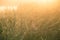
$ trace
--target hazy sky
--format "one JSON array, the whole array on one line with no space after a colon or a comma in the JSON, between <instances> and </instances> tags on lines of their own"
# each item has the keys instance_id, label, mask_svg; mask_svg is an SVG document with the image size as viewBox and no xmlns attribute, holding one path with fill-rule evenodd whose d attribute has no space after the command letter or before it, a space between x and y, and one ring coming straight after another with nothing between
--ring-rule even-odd
<instances>
[{"instance_id":1,"label":"hazy sky","mask_svg":"<svg viewBox=\"0 0 60 40\"><path fill-rule=\"evenodd\" d=\"M19 2L19 0L0 0L0 7L2 5L9 6L13 6L18 4Z\"/></svg>"},{"instance_id":2,"label":"hazy sky","mask_svg":"<svg viewBox=\"0 0 60 40\"><path fill-rule=\"evenodd\" d=\"M30 2L34 3L33 2L39 3L43 3L43 4L47 2L47 0L0 0L0 5L17 5L21 3L32 3ZM48 3L56 2L58 0L48 0Z\"/></svg>"},{"instance_id":3,"label":"hazy sky","mask_svg":"<svg viewBox=\"0 0 60 40\"><path fill-rule=\"evenodd\" d=\"M58 0L0 0L0 6L9 6L7 7L11 6L15 6L19 5L19 7L23 9L23 7L25 11L28 7L28 9L31 8L32 8L32 4L33 6L33 8L38 10L39 9L40 11L40 8L45 9L45 8L52 9L53 9L60 5L60 1ZM59 2L59 3L58 4L58 2ZM30 6L31 7L29 7L29 6Z\"/></svg>"}]
</instances>

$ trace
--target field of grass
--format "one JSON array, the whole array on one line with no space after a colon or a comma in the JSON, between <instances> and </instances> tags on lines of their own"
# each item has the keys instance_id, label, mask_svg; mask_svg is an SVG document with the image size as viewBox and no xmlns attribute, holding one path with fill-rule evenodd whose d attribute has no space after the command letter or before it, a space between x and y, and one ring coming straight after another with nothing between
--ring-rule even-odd
<instances>
[{"instance_id":1,"label":"field of grass","mask_svg":"<svg viewBox=\"0 0 60 40\"><path fill-rule=\"evenodd\" d=\"M60 40L60 18L59 13L52 14L48 15L44 15L40 16L38 13L38 15L34 15L26 14L28 15L22 14L23 13L18 14L13 11L14 12L6 12L5 14L1 13L0 14L1 14L0 17L1 15L0 20L0 40Z\"/></svg>"},{"instance_id":2,"label":"field of grass","mask_svg":"<svg viewBox=\"0 0 60 40\"><path fill-rule=\"evenodd\" d=\"M40 8L40 10L38 5L37 6L36 5L32 5L32 4L29 6L28 4L28 8L27 5L24 4L25 6L22 6L23 8L21 8L21 10L18 11L17 13L16 11L8 11L6 10L6 12L4 13L4 12L0 12L0 40L60 40L60 11L58 12L58 10L57 9L54 9L54 7L53 7L53 11L52 8L47 11L44 9L44 6L43 9ZM31 5L33 6L31 7ZM36 7L34 8L34 6ZM26 7L25 6L26 6ZM42 7L42 6L41 6ZM32 8L33 8L33 9ZM20 11L20 12L19 12Z\"/></svg>"}]
</instances>

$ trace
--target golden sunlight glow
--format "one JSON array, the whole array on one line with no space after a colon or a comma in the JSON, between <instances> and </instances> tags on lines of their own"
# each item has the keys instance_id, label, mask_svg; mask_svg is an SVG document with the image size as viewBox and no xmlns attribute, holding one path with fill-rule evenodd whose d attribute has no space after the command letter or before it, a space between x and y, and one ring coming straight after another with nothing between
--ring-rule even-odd
<instances>
[{"instance_id":1,"label":"golden sunlight glow","mask_svg":"<svg viewBox=\"0 0 60 40\"><path fill-rule=\"evenodd\" d=\"M39 2L43 3L47 3L48 2L49 3L56 2L56 0L36 0Z\"/></svg>"},{"instance_id":2,"label":"golden sunlight glow","mask_svg":"<svg viewBox=\"0 0 60 40\"><path fill-rule=\"evenodd\" d=\"M17 10L17 7L15 6L0 6L0 11L11 10Z\"/></svg>"},{"instance_id":3,"label":"golden sunlight glow","mask_svg":"<svg viewBox=\"0 0 60 40\"><path fill-rule=\"evenodd\" d=\"M36 5L34 6L34 9L37 9L37 10L41 8L43 8L41 9L42 11L43 9L46 10L47 7L49 11L50 9L55 9L57 6L58 5L58 0L7 0L2 2L2 4L3 6L0 6L0 10L2 10L2 11L6 9L8 9L8 10L13 10L14 9L14 10L17 10L17 8L19 6L19 8L23 7L23 5L29 5L31 9L32 8L32 5ZM26 9L25 10L28 8L28 6L26 6ZM24 6L24 8L21 9L24 9L25 8L25 6ZM31 6L30 5L31 5ZM37 6L38 5L38 6Z\"/></svg>"},{"instance_id":4,"label":"golden sunlight glow","mask_svg":"<svg viewBox=\"0 0 60 40\"><path fill-rule=\"evenodd\" d=\"M37 11L41 12L39 11L43 12L41 11L49 11L47 10L52 11L58 8L59 3L57 2L60 0L20 0L21 4L21 8L22 12L25 11L23 12L27 12L29 8L31 8L33 7L33 10L36 10L33 12ZM25 6L24 7L24 5L25 5ZM30 6L30 7L29 7L29 6Z\"/></svg>"},{"instance_id":5,"label":"golden sunlight glow","mask_svg":"<svg viewBox=\"0 0 60 40\"><path fill-rule=\"evenodd\" d=\"M37 0L36 2L39 4L48 5L46 4L50 5L51 3L51 5L56 3L58 1L56 0Z\"/></svg>"},{"instance_id":6,"label":"golden sunlight glow","mask_svg":"<svg viewBox=\"0 0 60 40\"><path fill-rule=\"evenodd\" d=\"M20 0L21 5L24 4L32 4L30 3L39 5L39 7L42 6L47 8L48 7L54 7L55 5L55 8L58 4L58 0Z\"/></svg>"},{"instance_id":7,"label":"golden sunlight glow","mask_svg":"<svg viewBox=\"0 0 60 40\"><path fill-rule=\"evenodd\" d=\"M11 5L17 5L19 2L19 0L7 0L7 2Z\"/></svg>"},{"instance_id":8,"label":"golden sunlight glow","mask_svg":"<svg viewBox=\"0 0 60 40\"><path fill-rule=\"evenodd\" d=\"M44 3L48 3L46 2L50 3L58 1L56 0L20 0L20 2L29 2L27 3L31 2L35 2Z\"/></svg>"},{"instance_id":9,"label":"golden sunlight glow","mask_svg":"<svg viewBox=\"0 0 60 40\"><path fill-rule=\"evenodd\" d=\"M48 8L52 7L52 9L55 5L55 8L58 4L58 0L37 0L37 3L42 6L43 5L45 7L50 7Z\"/></svg>"}]
</instances>

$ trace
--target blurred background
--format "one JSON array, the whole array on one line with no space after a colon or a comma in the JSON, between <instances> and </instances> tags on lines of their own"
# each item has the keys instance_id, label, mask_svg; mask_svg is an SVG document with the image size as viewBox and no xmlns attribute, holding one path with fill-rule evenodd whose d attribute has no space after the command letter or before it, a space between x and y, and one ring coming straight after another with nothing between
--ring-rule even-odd
<instances>
[{"instance_id":1,"label":"blurred background","mask_svg":"<svg viewBox=\"0 0 60 40\"><path fill-rule=\"evenodd\" d=\"M60 40L60 0L0 0L0 40Z\"/></svg>"}]
</instances>

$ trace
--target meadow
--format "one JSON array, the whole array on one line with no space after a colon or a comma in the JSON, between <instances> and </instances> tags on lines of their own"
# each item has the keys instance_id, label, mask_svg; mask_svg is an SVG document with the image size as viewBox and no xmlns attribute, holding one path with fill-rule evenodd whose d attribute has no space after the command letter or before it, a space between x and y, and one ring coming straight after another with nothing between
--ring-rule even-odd
<instances>
[{"instance_id":1,"label":"meadow","mask_svg":"<svg viewBox=\"0 0 60 40\"><path fill-rule=\"evenodd\" d=\"M45 7L43 7L43 9L40 8L39 10L40 5L38 8L38 5L36 6L36 4L34 5L32 3L31 5L26 5L25 4L21 6L23 8L21 8L20 9L18 8L18 10L17 11L12 10L12 11L5 10L5 12L0 12L0 40L60 40L60 12L58 8L53 7L53 11L52 8L48 10L47 11ZM26 7L25 7L26 6ZM28 6L28 7L27 7ZM42 7L42 6L41 7Z\"/></svg>"}]
</instances>

